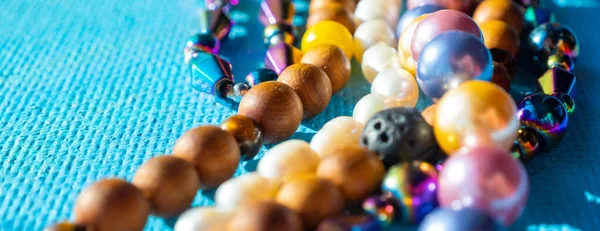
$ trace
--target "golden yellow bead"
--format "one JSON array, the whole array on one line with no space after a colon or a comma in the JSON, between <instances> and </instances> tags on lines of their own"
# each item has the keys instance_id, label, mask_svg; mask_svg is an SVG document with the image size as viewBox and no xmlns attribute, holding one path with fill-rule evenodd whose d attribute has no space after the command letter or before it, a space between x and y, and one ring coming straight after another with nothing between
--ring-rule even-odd
<instances>
[{"instance_id":1,"label":"golden yellow bead","mask_svg":"<svg viewBox=\"0 0 600 231\"><path fill-rule=\"evenodd\" d=\"M494 83L483 81L468 81L463 83L456 88L449 91L444 95L436 105L434 120L434 132L439 145L448 154L452 154L461 147L468 145L469 137L478 137L478 139L488 139L494 144L507 150L510 149L517 135L517 131L520 124L516 114L517 110L516 104L508 93Z\"/></svg>"},{"instance_id":2,"label":"golden yellow bead","mask_svg":"<svg viewBox=\"0 0 600 231\"><path fill-rule=\"evenodd\" d=\"M352 35L348 30L348 29L341 24L333 21L326 20L315 24L311 27L307 29L303 37L301 44L301 48L303 52L306 52L313 48L323 44L328 44L337 46L344 51L345 54L350 60L353 55L354 45L354 41Z\"/></svg>"},{"instance_id":3,"label":"golden yellow bead","mask_svg":"<svg viewBox=\"0 0 600 231\"><path fill-rule=\"evenodd\" d=\"M411 41L415 30L417 26L428 14L424 14L416 18L403 30L399 39L398 46L398 51L400 54L401 59L400 62L403 68L416 77L416 70L417 66L416 61L412 58L411 45Z\"/></svg>"}]
</instances>

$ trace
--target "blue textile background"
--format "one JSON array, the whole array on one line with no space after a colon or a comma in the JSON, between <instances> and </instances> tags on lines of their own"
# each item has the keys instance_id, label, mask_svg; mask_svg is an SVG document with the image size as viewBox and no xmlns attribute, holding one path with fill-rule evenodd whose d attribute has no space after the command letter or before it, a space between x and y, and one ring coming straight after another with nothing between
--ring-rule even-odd
<instances>
[{"instance_id":1,"label":"blue textile background","mask_svg":"<svg viewBox=\"0 0 600 231\"><path fill-rule=\"evenodd\" d=\"M73 217L71 209L78 193L84 187L101 178L117 176L130 179L138 166L151 157L170 152L173 143L184 131L200 124L217 124L228 116L235 114L235 110L215 102L214 97L192 91L182 56L182 45L192 31L196 4L194 0L146 1L98 0L80 1L66 0L0 0L0 230L39 230L52 223ZM546 4L556 12L558 20L571 26L581 40L581 53L576 69L578 94L576 115L569 123L569 131L561 146L526 165L531 182L531 195L524 214L511 229L516 230L600 230L600 162L598 137L600 133L600 102L597 94L600 89L599 44L598 0L556 0ZM237 23L221 52L232 61L238 79L262 64L265 48L261 42L262 27L256 17L258 0L242 0L241 5L234 10L233 16ZM327 121L339 115L351 115L352 107L369 89L355 64L353 78L344 91L334 97L324 113L305 122L293 138L308 140ZM145 230L170 230L174 221L151 217ZM211 205L213 192L198 193L194 206ZM237 174L254 170L257 160L242 163ZM306 15L306 2L296 1L300 15ZM536 78L522 71L520 82L530 82Z\"/></svg>"}]
</instances>

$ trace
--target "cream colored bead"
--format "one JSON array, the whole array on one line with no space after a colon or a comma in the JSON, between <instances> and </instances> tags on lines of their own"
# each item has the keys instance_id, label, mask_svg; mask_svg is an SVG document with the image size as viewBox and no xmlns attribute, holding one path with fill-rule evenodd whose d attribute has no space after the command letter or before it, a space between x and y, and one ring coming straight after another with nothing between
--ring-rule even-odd
<instances>
[{"instance_id":1,"label":"cream colored bead","mask_svg":"<svg viewBox=\"0 0 600 231\"><path fill-rule=\"evenodd\" d=\"M317 152L322 157L337 148L347 146L359 144L364 125L355 120L353 117L345 116L341 116L333 119L326 123L313 137L310 143L311 148Z\"/></svg>"},{"instance_id":2,"label":"cream colored bead","mask_svg":"<svg viewBox=\"0 0 600 231\"><path fill-rule=\"evenodd\" d=\"M374 78L381 70L389 68L401 68L399 53L392 47L386 44L378 43L365 51L362 58L362 62L361 66L362 72L364 76L368 82L372 82Z\"/></svg>"},{"instance_id":3,"label":"cream colored bead","mask_svg":"<svg viewBox=\"0 0 600 231\"><path fill-rule=\"evenodd\" d=\"M255 172L247 174L229 180L224 183L216 190L215 197L215 202L218 207L226 209L234 209L242 205L253 204L266 201L274 201L276 195L282 183L278 180L275 180L264 177Z\"/></svg>"},{"instance_id":4,"label":"cream colored bead","mask_svg":"<svg viewBox=\"0 0 600 231\"><path fill-rule=\"evenodd\" d=\"M410 73L403 69L399 68L387 68L389 69L382 70L374 79L371 86L371 93L381 94L387 98L386 104L397 107L415 107L419 97L419 89L416 80Z\"/></svg>"},{"instance_id":5,"label":"cream colored bead","mask_svg":"<svg viewBox=\"0 0 600 231\"><path fill-rule=\"evenodd\" d=\"M263 157L259 162L257 168L257 172L262 176L272 179L279 179L285 181L289 180L297 176L309 173L315 173L319 163L320 159L317 153L311 149L310 145L306 142L301 140L290 140L281 143L275 146L265 153Z\"/></svg>"},{"instance_id":6,"label":"cream colored bead","mask_svg":"<svg viewBox=\"0 0 600 231\"><path fill-rule=\"evenodd\" d=\"M180 215L174 227L174 231L198 231L219 230L217 226L221 227L227 223L231 217L232 212L218 208L214 207L198 207L187 210L184 214Z\"/></svg>"},{"instance_id":7,"label":"cream colored bead","mask_svg":"<svg viewBox=\"0 0 600 231\"><path fill-rule=\"evenodd\" d=\"M360 123L364 124L375 114L383 109L387 108L386 102L386 97L379 94L368 94L359 100L355 106L353 113L353 118Z\"/></svg>"},{"instance_id":8,"label":"cream colored bead","mask_svg":"<svg viewBox=\"0 0 600 231\"><path fill-rule=\"evenodd\" d=\"M389 45L395 47L397 44L394 33L391 27L382 19L374 19L362 23L356 30L354 34L354 38L356 41L356 49L355 53L356 57L361 57L365 50L378 43L384 43Z\"/></svg>"},{"instance_id":9,"label":"cream colored bead","mask_svg":"<svg viewBox=\"0 0 600 231\"><path fill-rule=\"evenodd\" d=\"M358 25L364 22L374 19L383 19L389 24L391 28L395 28L397 24L401 10L402 6L401 2L397 0L360 0L357 5L354 14L355 20Z\"/></svg>"}]
</instances>

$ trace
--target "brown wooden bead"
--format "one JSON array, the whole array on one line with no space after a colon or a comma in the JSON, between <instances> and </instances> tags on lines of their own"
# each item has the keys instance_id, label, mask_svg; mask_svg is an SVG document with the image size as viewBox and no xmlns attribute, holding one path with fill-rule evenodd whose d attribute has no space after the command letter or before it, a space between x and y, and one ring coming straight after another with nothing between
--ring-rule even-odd
<instances>
[{"instance_id":1,"label":"brown wooden bead","mask_svg":"<svg viewBox=\"0 0 600 231\"><path fill-rule=\"evenodd\" d=\"M326 10L332 4L340 4L349 12L354 12L356 8L356 1L354 0L313 0L310 2L309 9L309 15L318 12Z\"/></svg>"},{"instance_id":2,"label":"brown wooden bead","mask_svg":"<svg viewBox=\"0 0 600 231\"><path fill-rule=\"evenodd\" d=\"M503 65L497 62L493 62L493 71L492 82L501 87L506 91L508 92L510 91L511 79L509 75L509 73Z\"/></svg>"},{"instance_id":3,"label":"brown wooden bead","mask_svg":"<svg viewBox=\"0 0 600 231\"><path fill-rule=\"evenodd\" d=\"M506 23L502 21L498 20L490 20L492 21L487 21L480 24L479 25L482 32L484 42L487 48L491 49L495 48L507 51L514 57L517 57L519 50L520 43L520 39L518 33L511 27Z\"/></svg>"},{"instance_id":4,"label":"brown wooden bead","mask_svg":"<svg viewBox=\"0 0 600 231\"><path fill-rule=\"evenodd\" d=\"M332 152L325 155L320 164L317 170L317 176L327 179L334 183L341 191L347 201L361 201L374 192L378 188L385 173L385 168L383 164L376 155L377 154L357 145L355 146L348 146L339 148Z\"/></svg>"},{"instance_id":5,"label":"brown wooden bead","mask_svg":"<svg viewBox=\"0 0 600 231\"><path fill-rule=\"evenodd\" d=\"M324 219L341 213L344 207L343 195L335 185L329 181L312 175L294 178L283 186L277 196L276 201L286 206L299 214L307 228L314 228Z\"/></svg>"},{"instance_id":6,"label":"brown wooden bead","mask_svg":"<svg viewBox=\"0 0 600 231\"><path fill-rule=\"evenodd\" d=\"M151 204L152 214L162 217L168 218L177 216L189 208L200 186L199 178L194 166L184 160L174 156L159 156L151 159L138 168L133 178L132 183L139 188Z\"/></svg>"},{"instance_id":7,"label":"brown wooden bead","mask_svg":"<svg viewBox=\"0 0 600 231\"><path fill-rule=\"evenodd\" d=\"M194 128L184 133L176 142L173 148L173 155L183 159L192 164L196 170L200 180L200 189L213 189L233 176L238 166L240 159L240 150L234 137L227 132L216 126L207 125Z\"/></svg>"},{"instance_id":8,"label":"brown wooden bead","mask_svg":"<svg viewBox=\"0 0 600 231\"><path fill-rule=\"evenodd\" d=\"M329 3L318 11L311 13L308 18L306 24L307 28L309 28L315 24L322 21L328 20L337 22L341 24L348 29L348 31L353 35L357 27L356 23L353 18L353 14L349 11L342 5L338 3Z\"/></svg>"},{"instance_id":9,"label":"brown wooden bead","mask_svg":"<svg viewBox=\"0 0 600 231\"><path fill-rule=\"evenodd\" d=\"M275 81L267 81L259 84L251 88L244 96L239 104L238 113L254 120L259 126L262 129L265 143L272 143L284 140L292 135L300 125L303 114L303 107L301 99L291 87L283 83Z\"/></svg>"},{"instance_id":10,"label":"brown wooden bead","mask_svg":"<svg viewBox=\"0 0 600 231\"><path fill-rule=\"evenodd\" d=\"M473 18L476 22L480 24L487 21L496 20L500 20L505 22L513 28L519 33L523 27L524 20L523 15L517 4L510 0L485 0L478 5L473 14Z\"/></svg>"},{"instance_id":11,"label":"brown wooden bead","mask_svg":"<svg viewBox=\"0 0 600 231\"><path fill-rule=\"evenodd\" d=\"M245 116L241 115L235 115L230 117L221 123L221 128L231 134L235 138L239 145L242 159L247 160L252 159L259 151L263 141L263 136L262 132L256 123L251 119Z\"/></svg>"},{"instance_id":12,"label":"brown wooden bead","mask_svg":"<svg viewBox=\"0 0 600 231\"><path fill-rule=\"evenodd\" d=\"M144 197L141 191L131 184L121 179L113 178L98 181L89 186L81 192L76 200L74 208L74 223L79 224L84 224L91 227L96 231L134 231L143 229L150 213L150 204Z\"/></svg>"},{"instance_id":13,"label":"brown wooden bead","mask_svg":"<svg viewBox=\"0 0 600 231\"><path fill-rule=\"evenodd\" d=\"M229 223L229 230L244 231L279 231L283 230L290 231L303 231L303 226L302 221L298 215L285 206L272 202L261 202L261 203L244 206L236 212Z\"/></svg>"},{"instance_id":14,"label":"brown wooden bead","mask_svg":"<svg viewBox=\"0 0 600 231\"><path fill-rule=\"evenodd\" d=\"M339 92L347 83L350 78L351 72L351 65L350 61L339 47L334 45L324 44L311 49L305 53L301 60L301 63L306 63L315 65L321 68L327 75L331 83L332 94Z\"/></svg>"},{"instance_id":15,"label":"brown wooden bead","mask_svg":"<svg viewBox=\"0 0 600 231\"><path fill-rule=\"evenodd\" d=\"M303 118L311 118L317 115L325 109L329 103L332 93L331 83L326 73L319 67L311 64L299 63L290 66L283 71L276 81L284 83L293 88L302 101L303 109Z\"/></svg>"},{"instance_id":16,"label":"brown wooden bead","mask_svg":"<svg viewBox=\"0 0 600 231\"><path fill-rule=\"evenodd\" d=\"M85 225L79 225L69 222L62 222L53 225L43 230L46 231L93 231L93 228L89 228L84 226Z\"/></svg>"}]
</instances>

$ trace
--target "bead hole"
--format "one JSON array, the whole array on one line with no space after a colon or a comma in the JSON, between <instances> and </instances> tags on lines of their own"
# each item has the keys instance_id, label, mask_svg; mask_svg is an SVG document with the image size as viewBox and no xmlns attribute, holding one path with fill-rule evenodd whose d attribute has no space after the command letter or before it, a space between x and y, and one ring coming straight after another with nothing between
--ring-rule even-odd
<instances>
[{"instance_id":1,"label":"bead hole","mask_svg":"<svg viewBox=\"0 0 600 231\"><path fill-rule=\"evenodd\" d=\"M374 128L377 130L381 129L381 122L377 122L374 124Z\"/></svg>"},{"instance_id":2,"label":"bead hole","mask_svg":"<svg viewBox=\"0 0 600 231\"><path fill-rule=\"evenodd\" d=\"M386 133L382 133L380 136L380 140L385 143L389 142L388 141L388 137Z\"/></svg>"}]
</instances>

